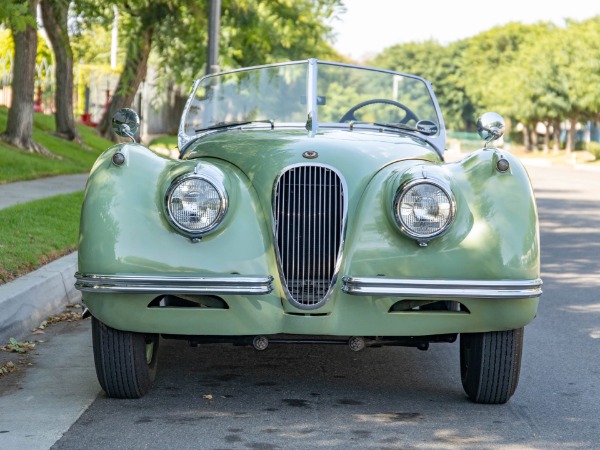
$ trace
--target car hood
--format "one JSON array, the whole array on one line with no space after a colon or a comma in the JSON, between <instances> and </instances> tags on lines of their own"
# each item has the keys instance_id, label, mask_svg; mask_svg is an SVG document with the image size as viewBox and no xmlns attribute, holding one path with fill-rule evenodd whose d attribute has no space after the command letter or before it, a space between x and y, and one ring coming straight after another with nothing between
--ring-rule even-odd
<instances>
[{"instance_id":1,"label":"car hood","mask_svg":"<svg viewBox=\"0 0 600 450\"><path fill-rule=\"evenodd\" d=\"M272 186L275 179L286 167L297 164L324 164L335 168L344 176L349 185L366 183L376 173L384 167L395 162L410 159L435 163L443 162L432 146L423 140L407 135L360 131L330 130L321 131L314 136L309 136L306 131L294 130L235 130L237 131L216 132L192 143L184 153L184 159L213 158L224 160L238 167L251 181L258 188L262 180Z\"/></svg>"}]
</instances>

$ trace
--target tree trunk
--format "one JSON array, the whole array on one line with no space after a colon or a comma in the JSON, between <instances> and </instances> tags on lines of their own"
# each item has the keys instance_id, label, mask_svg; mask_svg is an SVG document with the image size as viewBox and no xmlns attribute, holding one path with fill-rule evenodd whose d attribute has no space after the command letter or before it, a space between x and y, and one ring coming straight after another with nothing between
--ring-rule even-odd
<instances>
[{"instance_id":1,"label":"tree trunk","mask_svg":"<svg viewBox=\"0 0 600 450\"><path fill-rule=\"evenodd\" d=\"M42 0L41 5L42 16L45 29L52 45L55 57L55 77L56 81L55 104L56 110L55 114L56 134L68 140L80 140L75 124L73 109L73 57L67 27L69 0Z\"/></svg>"},{"instance_id":2,"label":"tree trunk","mask_svg":"<svg viewBox=\"0 0 600 450\"><path fill-rule=\"evenodd\" d=\"M12 88L12 102L8 113L7 128L1 138L8 143L17 147L49 156L54 156L49 151L39 144L35 143L32 136L33 128L33 115L37 44L37 29L28 24L23 31L17 31L13 26L12 31L14 39L15 53L12 70L13 75ZM29 13L36 18L38 0L28 0Z\"/></svg>"},{"instance_id":3,"label":"tree trunk","mask_svg":"<svg viewBox=\"0 0 600 450\"><path fill-rule=\"evenodd\" d=\"M560 120L558 119L554 122L553 127L553 152L554 154L558 154L560 149L560 136L561 132L560 127Z\"/></svg>"},{"instance_id":4,"label":"tree trunk","mask_svg":"<svg viewBox=\"0 0 600 450\"><path fill-rule=\"evenodd\" d=\"M567 137L566 148L566 154L569 155L575 150L576 138L576 126L579 121L579 116L578 114L569 119L570 127L568 131Z\"/></svg>"},{"instance_id":5,"label":"tree trunk","mask_svg":"<svg viewBox=\"0 0 600 450\"><path fill-rule=\"evenodd\" d=\"M151 26L143 28L139 33L130 33L131 38L128 43L125 66L120 78L116 89L110 101L109 105L100 122L97 129L99 134L108 139L115 141L116 137L112 129L111 121L113 116L118 109L125 107L131 107L136 93L147 72L147 65L151 47L154 28Z\"/></svg>"},{"instance_id":6,"label":"tree trunk","mask_svg":"<svg viewBox=\"0 0 600 450\"><path fill-rule=\"evenodd\" d=\"M523 143L526 150L527 151L531 151L532 147L531 144L531 133L530 129L528 125L523 124Z\"/></svg>"},{"instance_id":7,"label":"tree trunk","mask_svg":"<svg viewBox=\"0 0 600 450\"><path fill-rule=\"evenodd\" d=\"M538 150L538 135L536 129L537 124L535 122L531 127L531 148L533 152L537 152Z\"/></svg>"},{"instance_id":8,"label":"tree trunk","mask_svg":"<svg viewBox=\"0 0 600 450\"><path fill-rule=\"evenodd\" d=\"M546 155L549 153L550 139L550 127L551 125L549 121L546 121L545 123L544 121L545 131L543 139L543 154Z\"/></svg>"}]
</instances>

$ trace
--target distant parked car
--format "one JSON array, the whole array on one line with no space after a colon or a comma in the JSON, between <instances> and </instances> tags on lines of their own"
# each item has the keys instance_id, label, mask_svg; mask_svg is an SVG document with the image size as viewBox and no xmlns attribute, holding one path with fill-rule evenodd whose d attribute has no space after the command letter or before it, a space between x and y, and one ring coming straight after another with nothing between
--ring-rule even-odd
<instances>
[{"instance_id":1,"label":"distant parked car","mask_svg":"<svg viewBox=\"0 0 600 450\"><path fill-rule=\"evenodd\" d=\"M163 157L134 142L112 146L97 161L89 177L81 219L78 286L93 317L93 347L98 378L108 397L139 398L149 390L155 376L159 336L193 341L245 343L263 351L269 344L302 342L347 343L352 351L372 346L399 345L426 350L430 343L453 343L460 334L460 366L463 386L469 398L480 403L505 403L514 393L519 378L524 326L534 318L541 290L537 210L527 173L515 156L488 145L503 134L503 119L495 113L484 113L477 125L486 146L457 162L445 163L446 134L442 115L430 83L420 77L390 71L312 60L249 68L208 76L196 81L183 113L179 134L180 159ZM133 138L140 121L132 110L122 110L113 118L116 133Z\"/></svg>"}]
</instances>

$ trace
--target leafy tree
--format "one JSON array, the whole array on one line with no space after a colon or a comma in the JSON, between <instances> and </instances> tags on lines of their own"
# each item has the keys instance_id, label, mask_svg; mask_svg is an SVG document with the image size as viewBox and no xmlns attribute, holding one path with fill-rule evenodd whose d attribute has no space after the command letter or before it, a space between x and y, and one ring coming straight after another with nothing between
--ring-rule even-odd
<instances>
[{"instance_id":1,"label":"leafy tree","mask_svg":"<svg viewBox=\"0 0 600 450\"><path fill-rule=\"evenodd\" d=\"M337 55L328 43L328 38L331 38L331 29L326 22L340 7L340 0L275 0L267 1L245 0L225 0L223 4L222 26L223 34L221 45L222 64L231 67L240 67L313 57L329 58Z\"/></svg>"},{"instance_id":2,"label":"leafy tree","mask_svg":"<svg viewBox=\"0 0 600 450\"><path fill-rule=\"evenodd\" d=\"M561 78L561 70L560 63L557 59L557 54L561 46L561 29L547 24L546 29L537 34L535 39L530 39L520 47L519 58L515 59L503 72L499 80L505 90L509 93L502 112L524 123L524 142L529 150L534 148L532 131L538 122L544 122L548 131L551 125L555 131L555 148L558 149L560 120L568 114L569 105ZM549 141L549 134L547 130L544 139L544 150L548 151Z\"/></svg>"},{"instance_id":3,"label":"leafy tree","mask_svg":"<svg viewBox=\"0 0 600 450\"><path fill-rule=\"evenodd\" d=\"M599 50L597 44L600 40L600 19L596 18L580 23L570 21L564 29L547 25L543 32L538 28L534 39L530 39L521 46L518 57L505 71L501 84L511 93L510 100L504 106L506 113L520 121L530 130L539 122L545 123L548 129L551 124L555 131L554 141L555 151L558 151L559 136L558 132L561 121L568 120L570 125L567 137L566 150L568 155L574 148L576 129L580 120L592 120L596 118L600 107L600 93L597 88L600 78ZM544 146L547 150L549 137L546 133Z\"/></svg>"},{"instance_id":4,"label":"leafy tree","mask_svg":"<svg viewBox=\"0 0 600 450\"><path fill-rule=\"evenodd\" d=\"M600 119L600 91L597 87L600 82L600 16L582 22L568 21L564 27L541 22L533 25L514 23L488 30L473 37L444 46L432 41L397 45L384 50L372 64L400 71L414 73L432 81L449 127L466 128L472 121L474 111L494 110L506 116L508 125L512 122L520 122L524 128L523 133L525 146L531 150L536 142L535 127L540 122L553 129L555 152L559 150L560 124L566 120L571 124L567 140L567 153L574 148L576 128L580 121ZM550 137L547 132L544 138L544 148L548 150Z\"/></svg>"},{"instance_id":5,"label":"leafy tree","mask_svg":"<svg viewBox=\"0 0 600 450\"><path fill-rule=\"evenodd\" d=\"M464 40L444 47L436 41L427 41L396 45L387 49L375 58L371 63L375 66L406 73L418 75L423 77L432 83L448 128L464 129L474 125L473 115L474 107L472 102L468 95L462 82L463 77L460 64L460 56L465 46Z\"/></svg>"},{"instance_id":6,"label":"leafy tree","mask_svg":"<svg viewBox=\"0 0 600 450\"><path fill-rule=\"evenodd\" d=\"M37 28L35 21L36 11L38 4L38 0L10 0L2 4L0 11L0 20L8 24L12 31L14 38L15 56L13 62L13 74L19 74L13 77L12 86L12 103L9 111L6 132L0 137L5 141L14 146L50 156L53 154L39 144L33 141L33 99L34 93L36 53L38 41Z\"/></svg>"},{"instance_id":7,"label":"leafy tree","mask_svg":"<svg viewBox=\"0 0 600 450\"><path fill-rule=\"evenodd\" d=\"M569 26L563 31L561 50L558 57L563 74L562 78L569 105L569 112L568 116L570 127L567 138L566 150L569 154L575 146L576 127L580 120L590 120L597 119L600 108L600 92L597 88L600 84L600 49L598 45L600 41L600 16L593 19L581 22L569 22Z\"/></svg>"},{"instance_id":8,"label":"leafy tree","mask_svg":"<svg viewBox=\"0 0 600 450\"><path fill-rule=\"evenodd\" d=\"M73 59L79 63L90 64L103 65L110 66L110 53L112 34L103 24L94 22L88 22L82 20L69 30L70 39L73 55ZM118 53L118 63L123 64L125 53L122 51Z\"/></svg>"},{"instance_id":9,"label":"leafy tree","mask_svg":"<svg viewBox=\"0 0 600 450\"><path fill-rule=\"evenodd\" d=\"M0 29L0 58L4 57L8 54L13 55L15 50L13 37L11 29ZM36 55L36 64L40 64L44 60L48 62L53 61L51 48L47 44L45 40L41 37L38 31L38 40ZM8 68L10 68L9 64Z\"/></svg>"},{"instance_id":10,"label":"leafy tree","mask_svg":"<svg viewBox=\"0 0 600 450\"><path fill-rule=\"evenodd\" d=\"M27 24L33 26L35 22L29 12L30 11L29 6L26 2L15 0L4 0L0 5L0 23L9 23L12 29L24 30Z\"/></svg>"},{"instance_id":11,"label":"leafy tree","mask_svg":"<svg viewBox=\"0 0 600 450\"><path fill-rule=\"evenodd\" d=\"M146 76L150 53L156 32L170 32L163 24L170 22L181 14L181 9L177 7L176 1L167 0L156 2L144 0L126 1L119 5L119 10L126 13L126 27L129 37L127 44L125 64L113 96L110 101L107 109L98 126L98 132L105 137L114 139L111 124L112 117L118 109L131 105L139 86Z\"/></svg>"},{"instance_id":12,"label":"leafy tree","mask_svg":"<svg viewBox=\"0 0 600 450\"><path fill-rule=\"evenodd\" d=\"M99 132L106 137L113 137L109 122L115 111L124 106L130 106L141 81L145 78L151 49L155 50L163 78L186 83L203 72L206 56L207 34L207 2L195 0L131 0L116 3L124 17L124 26L128 38L125 64L115 93L105 114L98 127ZM225 0L222 7L221 66L234 67L267 63L275 61L330 55L335 53L326 42L331 30L324 20L332 15L340 4L340 0L272 0L268 1L242 0Z\"/></svg>"},{"instance_id":13,"label":"leafy tree","mask_svg":"<svg viewBox=\"0 0 600 450\"><path fill-rule=\"evenodd\" d=\"M530 39L535 39L539 33L544 31L545 25L526 25L518 23L510 23L503 26L493 28L469 39L462 55L461 63L466 91L470 98L475 99L477 110L502 110L510 100L510 96L500 81L503 77L503 71L520 58L519 48Z\"/></svg>"}]
</instances>

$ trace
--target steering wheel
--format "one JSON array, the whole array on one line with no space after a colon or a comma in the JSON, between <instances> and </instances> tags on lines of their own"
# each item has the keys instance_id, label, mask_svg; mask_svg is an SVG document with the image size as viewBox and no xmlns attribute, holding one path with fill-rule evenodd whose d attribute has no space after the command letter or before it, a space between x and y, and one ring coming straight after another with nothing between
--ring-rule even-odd
<instances>
[{"instance_id":1,"label":"steering wheel","mask_svg":"<svg viewBox=\"0 0 600 450\"><path fill-rule=\"evenodd\" d=\"M372 99L360 103L356 105L347 111L340 120L341 123L345 122L354 121L358 121L354 115L356 111L366 106L373 104L387 104L395 106L399 108L405 112L405 117L398 123L405 124L412 120L419 121L418 117L413 111L403 104L393 100L383 99Z\"/></svg>"}]
</instances>

